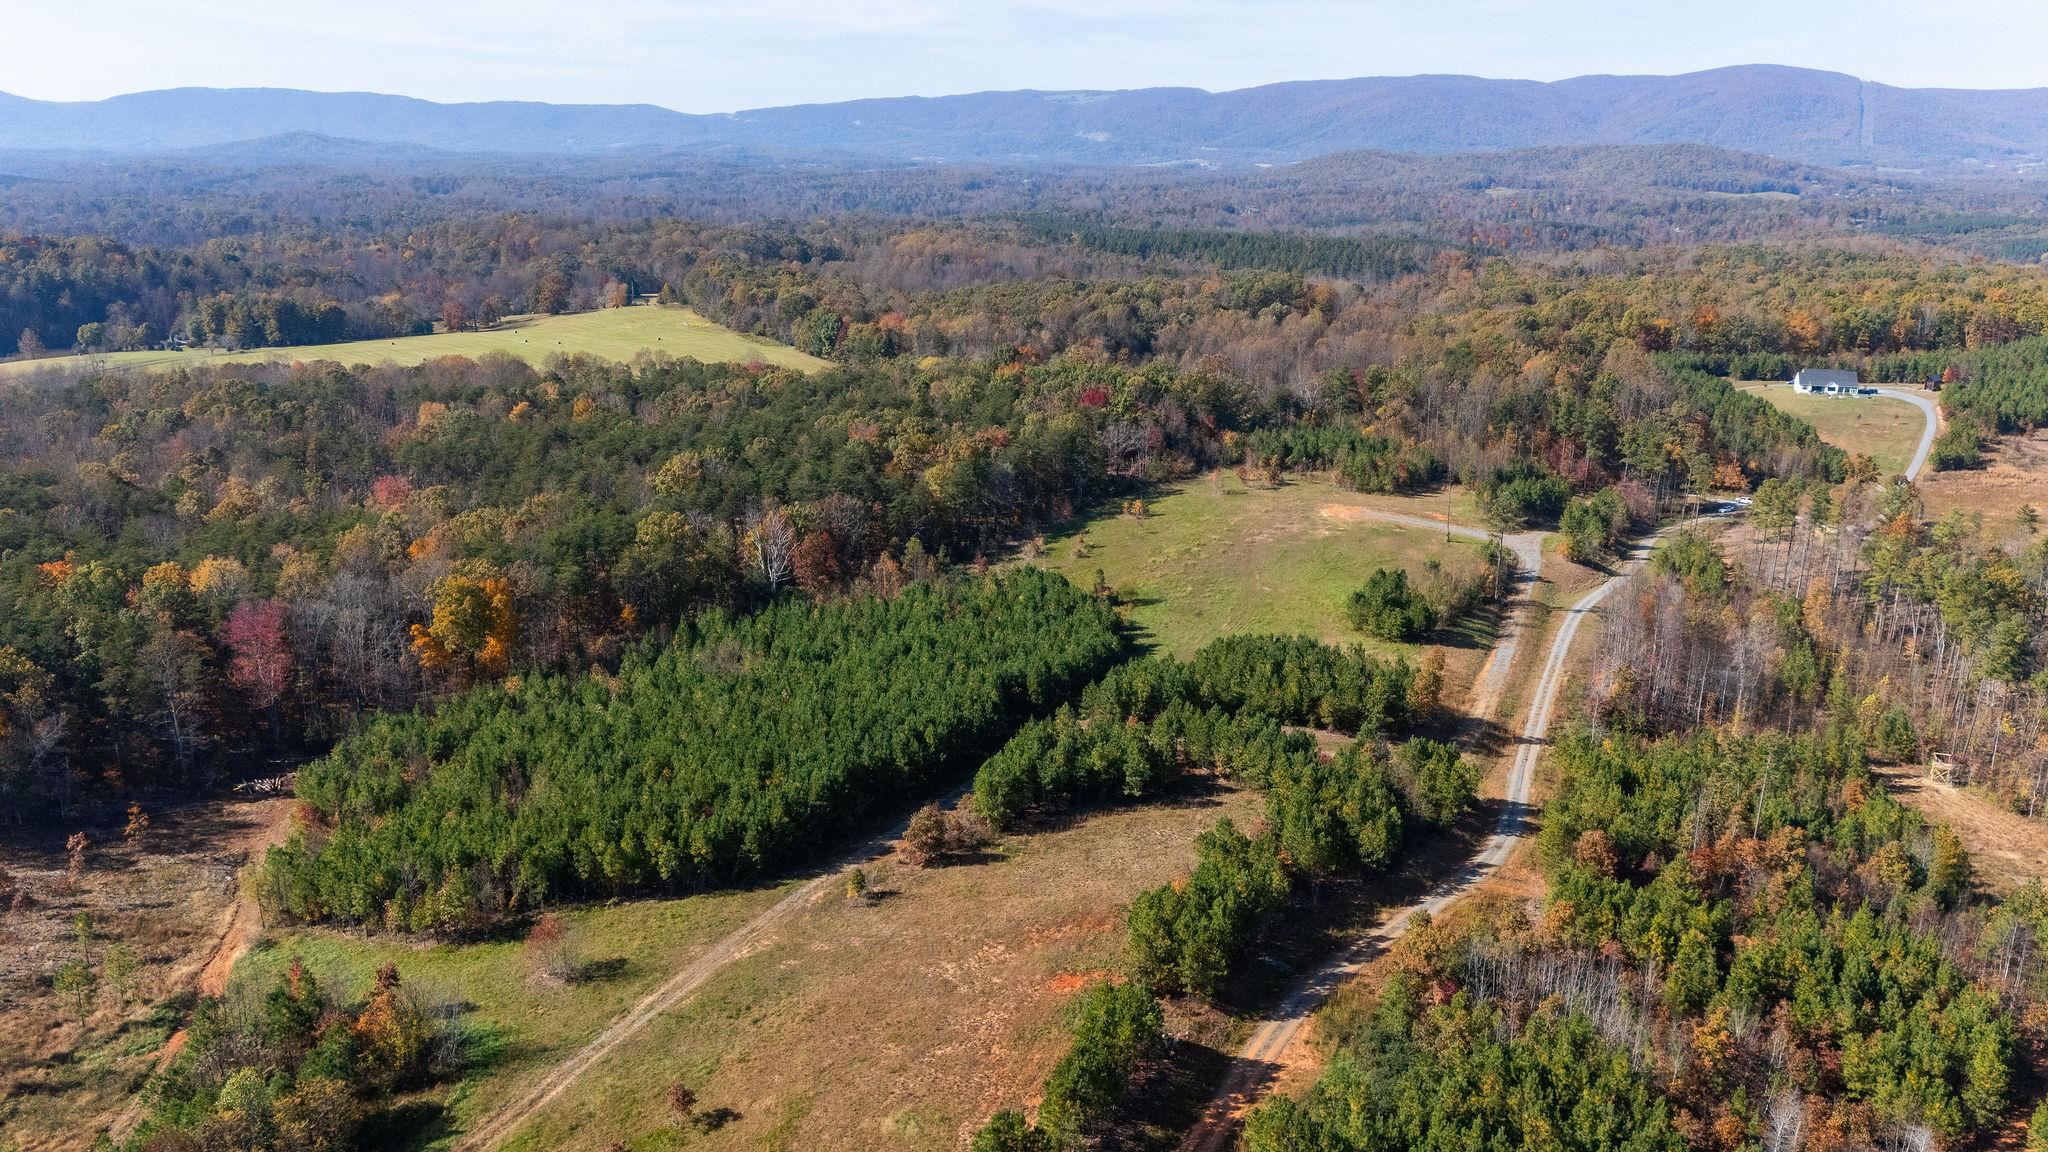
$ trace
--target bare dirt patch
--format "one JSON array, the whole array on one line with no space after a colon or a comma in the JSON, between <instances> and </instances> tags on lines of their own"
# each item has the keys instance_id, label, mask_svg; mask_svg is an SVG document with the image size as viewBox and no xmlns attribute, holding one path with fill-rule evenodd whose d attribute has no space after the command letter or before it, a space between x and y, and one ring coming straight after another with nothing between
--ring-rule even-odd
<instances>
[{"instance_id":1,"label":"bare dirt patch","mask_svg":"<svg viewBox=\"0 0 2048 1152\"><path fill-rule=\"evenodd\" d=\"M3 862L34 902L0 918L0 1101L0 1125L27 1151L85 1149L128 1109L180 1023L179 998L223 988L227 971L255 933L254 909L244 918L238 906L238 874L255 852L275 838L290 801L274 799L195 807L153 817L153 827L131 847L116 829L90 829L85 869L74 887L62 849L49 846L6 852ZM55 977L65 965L83 965L98 981L88 997L59 995ZM118 980L119 955L135 960L133 976Z\"/></svg>"},{"instance_id":2,"label":"bare dirt patch","mask_svg":"<svg viewBox=\"0 0 2048 1152\"><path fill-rule=\"evenodd\" d=\"M2048 824L2005 809L1988 799L1963 788L1930 782L1921 768L1909 765L1872 765L1898 798L1929 818L1950 825L1968 848L1978 881L1995 892L2006 892L2037 877L2048 877Z\"/></svg>"}]
</instances>

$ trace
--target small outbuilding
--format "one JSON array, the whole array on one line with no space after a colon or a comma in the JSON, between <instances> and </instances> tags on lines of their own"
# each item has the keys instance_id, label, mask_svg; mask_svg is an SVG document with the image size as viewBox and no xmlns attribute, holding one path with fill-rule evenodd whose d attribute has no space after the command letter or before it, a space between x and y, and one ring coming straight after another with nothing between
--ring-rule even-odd
<instances>
[{"instance_id":1,"label":"small outbuilding","mask_svg":"<svg viewBox=\"0 0 2048 1152\"><path fill-rule=\"evenodd\" d=\"M1831 395L1855 395L1859 384L1858 374L1852 370L1842 370L1807 368L1798 372L1792 380L1794 390L1801 393Z\"/></svg>"}]
</instances>

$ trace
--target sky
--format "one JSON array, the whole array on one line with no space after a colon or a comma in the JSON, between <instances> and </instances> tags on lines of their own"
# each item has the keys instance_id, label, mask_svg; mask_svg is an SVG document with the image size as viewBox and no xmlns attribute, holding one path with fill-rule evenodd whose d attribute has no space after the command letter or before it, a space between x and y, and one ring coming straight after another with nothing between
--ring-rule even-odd
<instances>
[{"instance_id":1,"label":"sky","mask_svg":"<svg viewBox=\"0 0 2048 1152\"><path fill-rule=\"evenodd\" d=\"M690 113L878 96L937 95L992 89L1127 88L1178 84L1220 90L1287 80L1442 72L1547 80L1591 73L1672 73L1742 63L1780 63L1830 69L1907 87L2048 87L2048 1L2029 0L1212 0L322 0L0 0L0 30L17 47L0 61L0 91L42 99L82 100L157 88L266 86L396 93L443 101L514 99L599 103L651 103Z\"/></svg>"}]
</instances>

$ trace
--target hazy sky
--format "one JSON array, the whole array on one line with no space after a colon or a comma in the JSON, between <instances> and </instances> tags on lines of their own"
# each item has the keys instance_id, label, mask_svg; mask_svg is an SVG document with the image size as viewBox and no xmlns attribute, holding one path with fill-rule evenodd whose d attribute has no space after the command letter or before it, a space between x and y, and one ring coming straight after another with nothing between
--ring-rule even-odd
<instances>
[{"instance_id":1,"label":"hazy sky","mask_svg":"<svg viewBox=\"0 0 2048 1152\"><path fill-rule=\"evenodd\" d=\"M2048 87L2048 2L2033 0L1283 0L499 0L0 0L0 28L13 45L0 64L0 91L47 99L84 99L173 85L273 86L393 92L440 100L535 99L563 102L645 102L699 112L870 96L928 95L1001 88L1241 87L1282 80L1441 72L1549 80L1593 72L1667 73L1754 61L1823 67L1904 86Z\"/></svg>"}]
</instances>

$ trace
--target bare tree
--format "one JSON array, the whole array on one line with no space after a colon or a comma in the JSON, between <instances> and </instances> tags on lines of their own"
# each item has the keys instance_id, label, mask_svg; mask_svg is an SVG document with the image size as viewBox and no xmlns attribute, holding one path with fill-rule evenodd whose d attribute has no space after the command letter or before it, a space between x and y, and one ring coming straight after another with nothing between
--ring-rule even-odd
<instances>
[{"instance_id":1,"label":"bare tree","mask_svg":"<svg viewBox=\"0 0 2048 1152\"><path fill-rule=\"evenodd\" d=\"M745 540L754 557L762 577L772 592L777 591L792 575L797 536L794 525L786 511L776 504L764 506L750 518L746 529Z\"/></svg>"}]
</instances>

